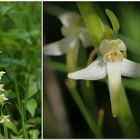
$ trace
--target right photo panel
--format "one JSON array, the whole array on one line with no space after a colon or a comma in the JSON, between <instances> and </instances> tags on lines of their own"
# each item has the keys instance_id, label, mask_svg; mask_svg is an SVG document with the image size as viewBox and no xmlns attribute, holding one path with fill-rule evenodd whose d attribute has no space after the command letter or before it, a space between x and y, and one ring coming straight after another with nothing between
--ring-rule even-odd
<instances>
[{"instance_id":1,"label":"right photo panel","mask_svg":"<svg viewBox=\"0 0 140 140\"><path fill-rule=\"evenodd\" d=\"M140 100L140 42L140 3L138 2L71 2L43 2L43 138L140 138L140 110L139 112Z\"/></svg>"}]
</instances>

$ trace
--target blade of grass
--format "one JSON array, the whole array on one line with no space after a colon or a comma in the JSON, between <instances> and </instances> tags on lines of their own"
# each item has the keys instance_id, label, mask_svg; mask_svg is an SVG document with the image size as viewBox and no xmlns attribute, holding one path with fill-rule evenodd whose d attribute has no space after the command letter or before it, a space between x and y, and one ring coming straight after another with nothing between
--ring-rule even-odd
<instances>
[{"instance_id":1,"label":"blade of grass","mask_svg":"<svg viewBox=\"0 0 140 140\"><path fill-rule=\"evenodd\" d=\"M27 131L25 125L25 112L23 104L20 98L19 89L18 90L17 80L15 79L14 81L15 89L17 100L17 104L19 111L20 109L19 113L21 117L22 126L24 135L24 138L28 138Z\"/></svg>"},{"instance_id":2,"label":"blade of grass","mask_svg":"<svg viewBox=\"0 0 140 140\"><path fill-rule=\"evenodd\" d=\"M140 136L140 134L136 125L136 123L133 117L133 115L131 111L131 109L129 105L129 104L125 91L125 90L122 86L121 101L121 107L120 112L118 117L120 124L121 127L123 132L124 136L128 138L139 138Z\"/></svg>"},{"instance_id":3,"label":"blade of grass","mask_svg":"<svg viewBox=\"0 0 140 140\"><path fill-rule=\"evenodd\" d=\"M65 73L67 73L67 66L63 63L51 61L46 61L48 62L43 64L45 65L45 64L51 69Z\"/></svg>"},{"instance_id":4,"label":"blade of grass","mask_svg":"<svg viewBox=\"0 0 140 140\"><path fill-rule=\"evenodd\" d=\"M102 134L97 125L95 122L95 121L91 115L90 114L83 102L80 96L78 90L77 92L76 88L71 87L71 85L67 82L66 84L72 96L75 101L75 102L79 108L82 114L86 121L92 132L95 136L95 137L100 138L104 137L102 135Z\"/></svg>"},{"instance_id":5,"label":"blade of grass","mask_svg":"<svg viewBox=\"0 0 140 140\"><path fill-rule=\"evenodd\" d=\"M83 94L82 93L83 97L83 101L84 100L86 105L89 109L89 111L92 115L95 121L97 121L98 115L97 105L96 102L96 98L94 89L92 85L88 87L86 85L85 81L80 81L80 87L81 91Z\"/></svg>"},{"instance_id":6,"label":"blade of grass","mask_svg":"<svg viewBox=\"0 0 140 140\"><path fill-rule=\"evenodd\" d=\"M88 107L91 114L92 114L95 120L97 120L98 111L97 110L96 98L93 86L88 86L88 88L85 81L79 81L80 85L80 90L82 94L83 100L85 104L87 107L87 109ZM88 57L86 52L83 46L82 45L79 49L79 53L78 60L82 60L80 61L78 61L78 67L84 68L87 64L87 59Z\"/></svg>"}]
</instances>

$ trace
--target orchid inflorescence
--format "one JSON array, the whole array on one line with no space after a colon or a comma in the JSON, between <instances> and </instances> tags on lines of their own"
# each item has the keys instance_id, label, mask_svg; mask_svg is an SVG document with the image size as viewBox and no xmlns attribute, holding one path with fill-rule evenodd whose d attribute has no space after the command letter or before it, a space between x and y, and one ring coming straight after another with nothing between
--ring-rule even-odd
<instances>
[{"instance_id":1,"label":"orchid inflorescence","mask_svg":"<svg viewBox=\"0 0 140 140\"><path fill-rule=\"evenodd\" d=\"M0 102L1 110L0 123L3 123L1 124L8 122L10 122L9 115L4 115L2 111L2 109L5 103L8 99L3 93L3 91L5 91L3 87L5 86L2 84L0 84ZM2 80L2 76L6 73L3 71L1 71L0 74L0 80Z\"/></svg>"},{"instance_id":2,"label":"orchid inflorescence","mask_svg":"<svg viewBox=\"0 0 140 140\"><path fill-rule=\"evenodd\" d=\"M120 107L120 102L121 84L122 86L121 80L121 76L134 77L140 76L140 64L134 62L129 60L125 57L127 50L126 44L120 39L116 38L110 38L108 39L106 38L101 41L99 47L99 51L100 55L90 64L85 68L81 70L70 73L68 75L69 78L79 80L79 79L92 80L99 80L105 78L107 75L108 77L109 88L111 104L113 117L117 117L119 113ZM65 37L65 38L61 40L54 43L47 44L44 48L44 54L49 55L58 55L67 54L67 52L77 46L80 40L83 44L83 46L87 46L91 45L91 41L88 33L86 27L85 28L81 22L80 16L76 13L72 12L68 12L60 16L59 18L63 25L62 29L62 33Z\"/></svg>"}]
</instances>

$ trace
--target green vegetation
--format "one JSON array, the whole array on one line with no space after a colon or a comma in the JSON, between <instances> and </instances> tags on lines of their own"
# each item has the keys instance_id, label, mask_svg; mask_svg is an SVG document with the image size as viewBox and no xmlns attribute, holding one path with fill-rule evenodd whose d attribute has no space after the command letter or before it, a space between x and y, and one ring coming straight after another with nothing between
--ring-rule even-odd
<instances>
[{"instance_id":1,"label":"green vegetation","mask_svg":"<svg viewBox=\"0 0 140 140\"><path fill-rule=\"evenodd\" d=\"M2 82L4 86L5 91L3 92L5 96L9 99L7 104L5 104L2 110L4 113L10 115L10 122L5 125L7 133L5 136L5 131L2 124L0 124L0 138L37 138L41 137L41 21L41 2L0 2L0 51L2 52L0 55L0 71L4 71L6 72L3 77Z\"/></svg>"}]
</instances>

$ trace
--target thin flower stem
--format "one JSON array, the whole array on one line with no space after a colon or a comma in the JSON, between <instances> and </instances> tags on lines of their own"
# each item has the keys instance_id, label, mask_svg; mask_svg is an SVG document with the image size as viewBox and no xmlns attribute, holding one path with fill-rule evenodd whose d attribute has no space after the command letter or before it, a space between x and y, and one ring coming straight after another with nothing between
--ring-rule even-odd
<instances>
[{"instance_id":1,"label":"thin flower stem","mask_svg":"<svg viewBox=\"0 0 140 140\"><path fill-rule=\"evenodd\" d=\"M17 83L17 80L14 81L16 93L17 100L17 104L21 118L22 125L24 136L25 138L29 137L27 135L27 131L25 125L25 111L23 105L23 103L22 103L20 98L19 91Z\"/></svg>"},{"instance_id":2,"label":"thin flower stem","mask_svg":"<svg viewBox=\"0 0 140 140\"><path fill-rule=\"evenodd\" d=\"M86 121L92 132L95 136L95 137L100 138L104 137L102 135L102 134L93 118L89 113L80 96L77 90L76 89L76 88L71 87L71 85L67 82L66 84L71 94L80 110L84 117Z\"/></svg>"},{"instance_id":3,"label":"thin flower stem","mask_svg":"<svg viewBox=\"0 0 140 140\"><path fill-rule=\"evenodd\" d=\"M18 89L17 80L14 81L16 96L17 100L17 102L18 106L21 111L21 106L20 97Z\"/></svg>"},{"instance_id":4,"label":"thin flower stem","mask_svg":"<svg viewBox=\"0 0 140 140\"><path fill-rule=\"evenodd\" d=\"M79 46L76 47L70 50L69 51L66 55L67 70L68 73L71 72L75 71L76 66L77 62L78 54ZM69 83L70 81L71 83L75 88L77 82L75 80L69 79Z\"/></svg>"},{"instance_id":5,"label":"thin flower stem","mask_svg":"<svg viewBox=\"0 0 140 140\"><path fill-rule=\"evenodd\" d=\"M4 122L3 125L4 131L5 139L8 139L8 131L6 126Z\"/></svg>"},{"instance_id":6,"label":"thin flower stem","mask_svg":"<svg viewBox=\"0 0 140 140\"><path fill-rule=\"evenodd\" d=\"M23 130L24 138L28 138L28 137L25 121L26 123L26 116L24 115L26 115L25 111L24 102L22 100L22 111L20 112L22 112L21 116L23 116L21 118Z\"/></svg>"}]
</instances>

